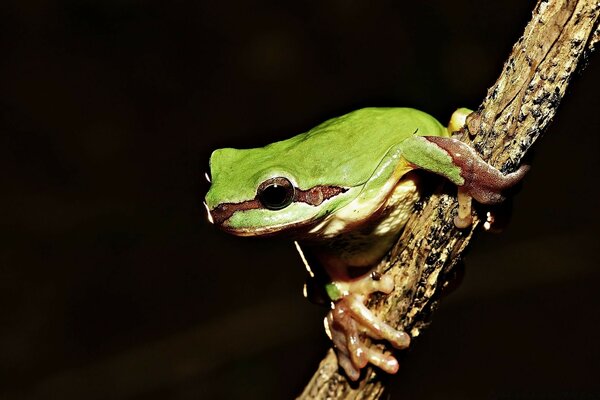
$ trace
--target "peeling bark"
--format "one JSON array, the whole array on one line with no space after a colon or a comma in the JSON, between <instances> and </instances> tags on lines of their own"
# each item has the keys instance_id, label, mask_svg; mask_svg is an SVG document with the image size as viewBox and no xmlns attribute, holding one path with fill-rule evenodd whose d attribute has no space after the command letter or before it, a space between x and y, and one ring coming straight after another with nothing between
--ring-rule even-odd
<instances>
[{"instance_id":1,"label":"peeling bark","mask_svg":"<svg viewBox=\"0 0 600 400\"><path fill-rule=\"evenodd\" d=\"M517 41L496 82L489 90L478 110L467 119L467 129L462 130L462 140L472 145L484 159L505 173L514 172L529 149L545 130L555 115L559 104L574 73L581 71L600 36L599 18L600 4L599 0L540 0L536 5L522 37ZM425 326L439 299L441 290L448 285L464 250L482 222L476 217L471 228L462 231L455 228L452 221L456 211L455 191L447 184L419 204L396 245L377 269L393 275L396 285L394 292L388 296L374 296L369 305L375 313L393 326L400 327L416 337ZM350 384L338 370L335 354L330 349L298 399L377 399L384 393L386 375L369 367L363 374L363 379L357 384Z\"/></svg>"}]
</instances>

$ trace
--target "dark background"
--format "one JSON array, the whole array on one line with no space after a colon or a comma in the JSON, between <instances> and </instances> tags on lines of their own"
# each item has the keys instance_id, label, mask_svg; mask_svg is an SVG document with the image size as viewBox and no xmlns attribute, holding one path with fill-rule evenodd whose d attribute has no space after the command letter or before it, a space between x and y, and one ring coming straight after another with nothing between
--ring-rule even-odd
<instances>
[{"instance_id":1,"label":"dark background","mask_svg":"<svg viewBox=\"0 0 600 400\"><path fill-rule=\"evenodd\" d=\"M325 119L364 106L414 106L446 121L455 107L479 105L530 15L534 2L429 1L425 2L328 0L299 2L264 1L3 0L0 6L0 173L2 177L0 267L0 399L182 399L289 398L299 393L328 346L321 324L326 311L305 301L300 294L305 272L289 241L242 239L227 236L207 224L201 203L206 187L202 179L211 150L224 146L259 146L306 130ZM430 329L401 357L402 369L394 379L392 398L420 399L545 398L598 398L600 394L598 215L599 146L598 99L600 63L596 55L582 75L573 82L546 137L536 145L533 166L516 201L512 224L502 235L481 235L473 244L463 285L442 303Z\"/></svg>"}]
</instances>

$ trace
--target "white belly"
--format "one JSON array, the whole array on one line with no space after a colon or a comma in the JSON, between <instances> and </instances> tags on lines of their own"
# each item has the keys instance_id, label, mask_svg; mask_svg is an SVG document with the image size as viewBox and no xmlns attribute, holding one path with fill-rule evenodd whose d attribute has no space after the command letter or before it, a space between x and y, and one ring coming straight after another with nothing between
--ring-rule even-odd
<instances>
[{"instance_id":1,"label":"white belly","mask_svg":"<svg viewBox=\"0 0 600 400\"><path fill-rule=\"evenodd\" d=\"M313 242L308 245L315 251L327 254L327 258L334 257L338 261L350 267L364 267L376 265L393 245L401 232L413 211L414 205L420 196L416 174L406 174L398 183L385 201L373 215L360 223L354 222L351 227L346 227L339 233L332 235L323 232L324 239L317 243Z\"/></svg>"}]
</instances>

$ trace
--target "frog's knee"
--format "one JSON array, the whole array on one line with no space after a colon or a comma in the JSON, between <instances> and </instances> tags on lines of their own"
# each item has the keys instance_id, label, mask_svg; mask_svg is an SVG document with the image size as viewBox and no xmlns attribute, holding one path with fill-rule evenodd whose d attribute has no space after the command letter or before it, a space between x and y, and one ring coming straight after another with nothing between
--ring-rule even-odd
<instances>
[{"instance_id":1,"label":"frog's knee","mask_svg":"<svg viewBox=\"0 0 600 400\"><path fill-rule=\"evenodd\" d=\"M448 126L448 130L450 134L458 131L465 125L467 116L471 114L473 111L467 108L460 108L455 110L450 119Z\"/></svg>"}]
</instances>

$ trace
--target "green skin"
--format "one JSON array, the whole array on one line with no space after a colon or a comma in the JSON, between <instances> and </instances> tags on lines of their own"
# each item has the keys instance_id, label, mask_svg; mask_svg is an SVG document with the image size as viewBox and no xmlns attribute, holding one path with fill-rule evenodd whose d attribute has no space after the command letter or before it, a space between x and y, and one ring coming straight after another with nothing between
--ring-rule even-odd
<instances>
[{"instance_id":1,"label":"green skin","mask_svg":"<svg viewBox=\"0 0 600 400\"><path fill-rule=\"evenodd\" d=\"M374 281L369 273L357 278L349 270L358 267L372 267L388 250L403 227L419 192L411 189L414 180L406 174L414 169L423 169L445 177L458 186L459 211L455 222L458 227L468 227L471 216L471 197L481 203L492 204L503 201L502 191L518 182L527 170L523 168L505 176L481 159L473 149L450 135L462 126L470 110L460 109L454 113L448 129L427 113L409 108L365 108L325 122L305 133L260 148L241 150L229 148L215 150L210 159L212 183L205 200L211 221L226 231L241 236L251 236L286 233L302 241L303 248L311 250L303 260L317 261L332 281L325 287L333 306L327 318L328 333L337 349L338 361L350 379L357 380L363 367L369 362L390 373L397 372L398 364L394 356L371 347L362 340L363 335L386 340L398 349L407 347L410 340L408 335L380 321L364 305L367 295L377 291L388 293L394 288L392 278L385 275ZM278 186L289 188L287 201L275 210L262 195L265 185L284 177L285 183Z\"/></svg>"}]
</instances>

